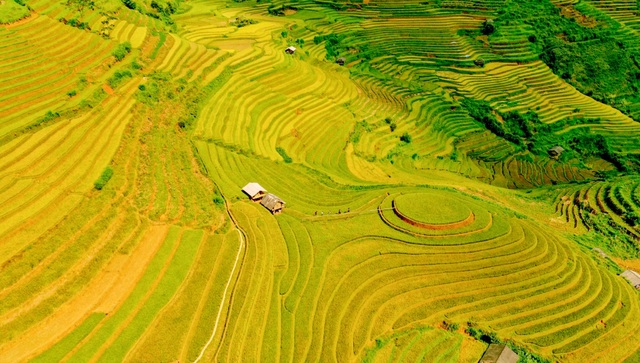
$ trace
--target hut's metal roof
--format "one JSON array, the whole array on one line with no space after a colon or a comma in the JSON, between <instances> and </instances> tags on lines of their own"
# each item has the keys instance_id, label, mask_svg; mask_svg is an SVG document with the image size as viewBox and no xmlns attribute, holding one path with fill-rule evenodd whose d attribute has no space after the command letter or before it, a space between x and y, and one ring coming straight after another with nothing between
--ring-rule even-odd
<instances>
[{"instance_id":1,"label":"hut's metal roof","mask_svg":"<svg viewBox=\"0 0 640 363\"><path fill-rule=\"evenodd\" d=\"M273 210L276 206L277 203L282 203L283 206L285 203L283 200L273 194L269 193L263 197L263 198L261 202L262 205L270 210Z\"/></svg>"},{"instance_id":2,"label":"hut's metal roof","mask_svg":"<svg viewBox=\"0 0 640 363\"><path fill-rule=\"evenodd\" d=\"M241 190L252 198L257 195L261 192L266 194L266 189L263 188L260 184L256 183L249 183Z\"/></svg>"},{"instance_id":3,"label":"hut's metal roof","mask_svg":"<svg viewBox=\"0 0 640 363\"><path fill-rule=\"evenodd\" d=\"M479 363L516 363L518 360L518 355L510 349L510 348L503 344L491 344L484 354Z\"/></svg>"},{"instance_id":4,"label":"hut's metal roof","mask_svg":"<svg viewBox=\"0 0 640 363\"><path fill-rule=\"evenodd\" d=\"M549 151L554 151L559 154L563 152L564 150L565 149L560 146L556 146L552 147Z\"/></svg>"},{"instance_id":5,"label":"hut's metal roof","mask_svg":"<svg viewBox=\"0 0 640 363\"><path fill-rule=\"evenodd\" d=\"M640 274L634 271L630 270L626 270L620 275L624 277L629 281L630 281L633 286L636 287L640 286Z\"/></svg>"},{"instance_id":6,"label":"hut's metal roof","mask_svg":"<svg viewBox=\"0 0 640 363\"><path fill-rule=\"evenodd\" d=\"M286 48L286 50L294 52L296 51L296 47L292 46L290 46Z\"/></svg>"}]
</instances>

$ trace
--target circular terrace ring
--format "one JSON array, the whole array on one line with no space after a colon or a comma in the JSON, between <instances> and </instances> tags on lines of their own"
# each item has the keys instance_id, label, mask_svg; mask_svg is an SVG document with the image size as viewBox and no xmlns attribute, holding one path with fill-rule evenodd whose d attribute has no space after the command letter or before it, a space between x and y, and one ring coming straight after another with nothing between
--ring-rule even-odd
<instances>
[{"instance_id":1,"label":"circular terrace ring","mask_svg":"<svg viewBox=\"0 0 640 363\"><path fill-rule=\"evenodd\" d=\"M475 220L475 215L471 209L463 201L456 198L449 193L435 192L423 192L417 193L402 194L392 200L392 204L393 212L404 222L418 228L430 230L448 230L461 228L472 224Z\"/></svg>"}]
</instances>

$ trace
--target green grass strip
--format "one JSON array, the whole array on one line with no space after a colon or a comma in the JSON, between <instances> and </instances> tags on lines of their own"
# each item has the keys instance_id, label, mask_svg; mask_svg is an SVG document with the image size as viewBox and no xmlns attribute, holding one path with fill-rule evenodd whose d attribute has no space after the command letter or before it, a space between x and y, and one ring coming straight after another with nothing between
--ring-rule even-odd
<instances>
[{"instance_id":1,"label":"green grass strip","mask_svg":"<svg viewBox=\"0 0 640 363\"><path fill-rule=\"evenodd\" d=\"M85 338L98 324L106 315L103 313L92 313L84 322L51 348L30 361L32 362L39 363L60 362L65 355L79 344L81 340Z\"/></svg>"},{"instance_id":2,"label":"green grass strip","mask_svg":"<svg viewBox=\"0 0 640 363\"><path fill-rule=\"evenodd\" d=\"M166 40L166 33L160 32L159 35L160 39L158 43L154 49L151 55L150 54L150 59L154 60L157 56L158 53L160 49L164 44Z\"/></svg>"}]
</instances>

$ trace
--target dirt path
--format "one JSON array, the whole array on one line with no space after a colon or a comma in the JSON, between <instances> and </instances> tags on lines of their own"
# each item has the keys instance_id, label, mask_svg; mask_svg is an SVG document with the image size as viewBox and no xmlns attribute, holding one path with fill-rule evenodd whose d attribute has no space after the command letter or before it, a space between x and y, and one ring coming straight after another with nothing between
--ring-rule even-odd
<instances>
[{"instance_id":1,"label":"dirt path","mask_svg":"<svg viewBox=\"0 0 640 363\"><path fill-rule=\"evenodd\" d=\"M240 258L246 247L246 234L240 227L231 212L227 199L221 194L225 201L225 209L240 236L240 245L237 252L232 269L224 289L216 318L211 335L207 342L202 349L199 355L195 360L194 363L199 362L203 357L206 351L212 342L217 333L221 315L226 301L229 294L229 288L239 266ZM216 184L216 189L220 190L217 186Z\"/></svg>"},{"instance_id":2,"label":"dirt path","mask_svg":"<svg viewBox=\"0 0 640 363\"><path fill-rule=\"evenodd\" d=\"M246 246L246 242L244 234L241 230L236 223L236 221L232 219L235 226L240 236L240 245L234 261L234 264L222 295L222 297L219 308L217 314L212 333L209 339L202 349L199 355L194 362L195 363L199 362L203 357L205 352L212 342L217 332L220 321L220 318L229 292L229 288L234 277L240 261L240 257Z\"/></svg>"}]
</instances>

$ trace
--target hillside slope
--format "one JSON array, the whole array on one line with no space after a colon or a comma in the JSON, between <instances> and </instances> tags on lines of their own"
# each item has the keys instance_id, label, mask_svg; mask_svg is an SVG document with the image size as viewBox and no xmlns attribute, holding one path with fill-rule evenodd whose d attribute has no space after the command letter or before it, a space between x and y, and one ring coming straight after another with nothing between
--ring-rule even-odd
<instances>
[{"instance_id":1,"label":"hillside slope","mask_svg":"<svg viewBox=\"0 0 640 363\"><path fill-rule=\"evenodd\" d=\"M478 362L488 343L505 342L520 355L520 362L638 362L640 358L640 294L619 273L640 267L640 120L636 84L640 74L635 1L419 1L409 0L232 2L224 0L155 1L135 0L5 0L0 6L0 272L0 362L105 361ZM240 190L252 181L286 201L284 213L274 215ZM555 157L547 152L558 145L565 151Z\"/></svg>"}]
</instances>

